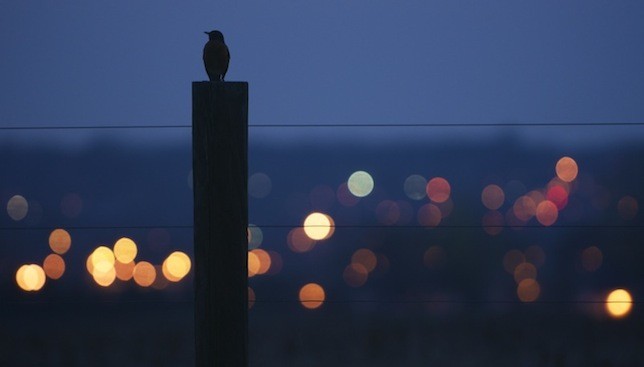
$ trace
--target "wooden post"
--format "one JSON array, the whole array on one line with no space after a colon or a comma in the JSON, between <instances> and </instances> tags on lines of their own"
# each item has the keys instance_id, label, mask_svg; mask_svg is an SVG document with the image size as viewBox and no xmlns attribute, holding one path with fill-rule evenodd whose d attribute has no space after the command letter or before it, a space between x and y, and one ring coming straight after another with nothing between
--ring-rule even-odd
<instances>
[{"instance_id":1,"label":"wooden post","mask_svg":"<svg viewBox=\"0 0 644 367\"><path fill-rule=\"evenodd\" d=\"M248 363L247 350L247 297L247 230L248 220L247 197L247 166L248 84L244 82L192 82L193 102L193 146L195 306L196 367L246 367Z\"/></svg>"}]
</instances>

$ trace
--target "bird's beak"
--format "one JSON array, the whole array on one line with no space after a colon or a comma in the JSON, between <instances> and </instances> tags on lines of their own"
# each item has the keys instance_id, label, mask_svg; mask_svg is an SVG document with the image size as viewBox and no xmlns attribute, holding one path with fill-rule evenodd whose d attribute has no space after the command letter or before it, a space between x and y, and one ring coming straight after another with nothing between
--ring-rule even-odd
<instances>
[{"instance_id":1,"label":"bird's beak","mask_svg":"<svg viewBox=\"0 0 644 367\"><path fill-rule=\"evenodd\" d=\"M204 32L205 34L209 34L209 32L205 31Z\"/></svg>"}]
</instances>

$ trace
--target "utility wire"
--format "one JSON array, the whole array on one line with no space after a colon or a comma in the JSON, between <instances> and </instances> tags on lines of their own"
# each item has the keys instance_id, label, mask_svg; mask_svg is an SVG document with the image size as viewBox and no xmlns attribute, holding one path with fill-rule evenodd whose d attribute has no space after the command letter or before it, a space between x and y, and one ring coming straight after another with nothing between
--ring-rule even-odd
<instances>
[{"instance_id":1,"label":"utility wire","mask_svg":"<svg viewBox=\"0 0 644 367\"><path fill-rule=\"evenodd\" d=\"M528 122L524 123L402 123L398 124L392 123L386 123L378 124L370 123L366 124L352 123L330 123L326 124L314 123L307 124L303 123L289 124L249 124L248 128L403 128L413 128L417 127L428 128L451 128L466 127L470 128L485 127L598 127L621 126L631 127L644 126L644 122L636 122L632 123L624 122L572 122L568 123L564 122L557 123L543 122ZM0 126L0 130L6 131L11 130L94 130L121 129L187 129L193 127L190 124L160 125L68 125L48 126L40 125L31 126L27 125L14 124L11 126Z\"/></svg>"}]
</instances>

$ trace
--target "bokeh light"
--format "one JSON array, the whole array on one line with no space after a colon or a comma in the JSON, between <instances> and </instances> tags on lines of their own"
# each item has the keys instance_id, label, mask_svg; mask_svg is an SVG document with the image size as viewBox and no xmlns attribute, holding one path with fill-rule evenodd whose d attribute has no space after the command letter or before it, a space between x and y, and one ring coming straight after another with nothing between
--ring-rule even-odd
<instances>
[{"instance_id":1,"label":"bokeh light","mask_svg":"<svg viewBox=\"0 0 644 367\"><path fill-rule=\"evenodd\" d=\"M318 284L314 283L309 283L300 288L299 294L299 299L303 307L310 309L315 309L320 307L323 303L325 299L325 292L323 288Z\"/></svg>"},{"instance_id":2,"label":"bokeh light","mask_svg":"<svg viewBox=\"0 0 644 367\"><path fill-rule=\"evenodd\" d=\"M95 249L91 255L91 260L93 268L93 273L99 272L100 273L108 272L112 268L114 267L115 259L114 252L113 254L112 250L105 246L100 246Z\"/></svg>"},{"instance_id":3,"label":"bokeh light","mask_svg":"<svg viewBox=\"0 0 644 367\"><path fill-rule=\"evenodd\" d=\"M6 209L9 217L15 221L19 221L23 219L27 216L29 209L29 205L27 201L23 196L19 195L15 195L9 199Z\"/></svg>"},{"instance_id":4,"label":"bokeh light","mask_svg":"<svg viewBox=\"0 0 644 367\"><path fill-rule=\"evenodd\" d=\"M61 256L57 254L49 254L45 259L43 263L43 268L47 277L55 280L61 278L65 271L65 262Z\"/></svg>"},{"instance_id":5,"label":"bokeh light","mask_svg":"<svg viewBox=\"0 0 644 367\"><path fill-rule=\"evenodd\" d=\"M262 275L268 272L271 266L272 261L270 256L267 251L260 249L255 249L250 252L254 254L255 254L259 262L259 265L257 269L256 274Z\"/></svg>"},{"instance_id":6,"label":"bokeh light","mask_svg":"<svg viewBox=\"0 0 644 367\"><path fill-rule=\"evenodd\" d=\"M343 183L339 185L339 186L336 192L336 198L340 204L346 207L352 207L356 205L360 200L360 199L352 194L349 190L347 183Z\"/></svg>"},{"instance_id":7,"label":"bokeh light","mask_svg":"<svg viewBox=\"0 0 644 367\"><path fill-rule=\"evenodd\" d=\"M483 204L487 209L492 210L496 210L500 208L503 204L505 199L505 194L502 188L497 185L491 184L486 186L483 190L481 194L481 200Z\"/></svg>"},{"instance_id":8,"label":"bokeh light","mask_svg":"<svg viewBox=\"0 0 644 367\"><path fill-rule=\"evenodd\" d=\"M133 279L139 286L143 287L147 287L151 286L154 282L157 276L155 267L150 263L145 261L141 261L135 265L133 273Z\"/></svg>"},{"instance_id":9,"label":"bokeh light","mask_svg":"<svg viewBox=\"0 0 644 367\"><path fill-rule=\"evenodd\" d=\"M524 279L536 279L537 274L537 270L535 266L529 262L525 262L517 265L514 271L514 279L517 284L521 283Z\"/></svg>"},{"instance_id":10,"label":"bokeh light","mask_svg":"<svg viewBox=\"0 0 644 367\"><path fill-rule=\"evenodd\" d=\"M504 227L504 216L499 212L495 210L490 210L483 216L482 221L482 225L485 232L490 235L497 235L501 233Z\"/></svg>"},{"instance_id":11,"label":"bokeh light","mask_svg":"<svg viewBox=\"0 0 644 367\"><path fill-rule=\"evenodd\" d=\"M419 224L429 227L435 227L439 225L442 219L442 214L440 209L435 205L430 203L422 206L418 209L417 217Z\"/></svg>"},{"instance_id":12,"label":"bokeh light","mask_svg":"<svg viewBox=\"0 0 644 367\"><path fill-rule=\"evenodd\" d=\"M503 266L506 272L512 275L514 275L515 270L517 266L525 262L526 261L525 256L522 252L516 249L512 249L505 254L503 258Z\"/></svg>"},{"instance_id":13,"label":"bokeh light","mask_svg":"<svg viewBox=\"0 0 644 367\"><path fill-rule=\"evenodd\" d=\"M392 225L396 223L400 219L401 213L400 208L397 203L391 200L382 200L377 206L375 211L378 222L385 225Z\"/></svg>"},{"instance_id":14,"label":"bokeh light","mask_svg":"<svg viewBox=\"0 0 644 367\"><path fill-rule=\"evenodd\" d=\"M565 182L572 182L577 177L578 173L578 166L575 160L569 157L563 157L556 163L556 173L558 178Z\"/></svg>"},{"instance_id":15,"label":"bokeh light","mask_svg":"<svg viewBox=\"0 0 644 367\"><path fill-rule=\"evenodd\" d=\"M46 280L46 275L44 269L38 265L34 264L28 264L20 267L16 273L16 281L18 285L22 290L29 291L38 291L44 287Z\"/></svg>"},{"instance_id":16,"label":"bokeh light","mask_svg":"<svg viewBox=\"0 0 644 367\"><path fill-rule=\"evenodd\" d=\"M536 217L539 222L544 226L549 226L553 225L556 221L558 217L558 210L556 205L552 202L548 200L544 200L537 206L536 213Z\"/></svg>"},{"instance_id":17,"label":"bokeh light","mask_svg":"<svg viewBox=\"0 0 644 367\"><path fill-rule=\"evenodd\" d=\"M116 278L116 271L114 267L110 267L107 271L97 271L96 268L92 274L92 276L95 282L99 285L103 287L107 287L113 284Z\"/></svg>"},{"instance_id":18,"label":"bokeh light","mask_svg":"<svg viewBox=\"0 0 644 367\"><path fill-rule=\"evenodd\" d=\"M430 200L436 203L441 203L445 202L450 198L451 192L451 187L449 183L445 178L439 177L432 178L427 184L426 189L427 196L431 199Z\"/></svg>"},{"instance_id":19,"label":"bokeh light","mask_svg":"<svg viewBox=\"0 0 644 367\"><path fill-rule=\"evenodd\" d=\"M427 180L423 176L416 174L412 174L406 178L403 187L406 196L413 200L422 200L426 196L426 192Z\"/></svg>"},{"instance_id":20,"label":"bokeh light","mask_svg":"<svg viewBox=\"0 0 644 367\"><path fill-rule=\"evenodd\" d=\"M616 318L622 318L626 316L631 310L633 306L633 300L631 294L627 290L623 289L616 289L611 291L606 298L606 310L611 317Z\"/></svg>"},{"instance_id":21,"label":"bokeh light","mask_svg":"<svg viewBox=\"0 0 644 367\"><path fill-rule=\"evenodd\" d=\"M568 193L564 187L557 185L553 185L546 191L546 199L551 202L554 203L557 209L561 210L567 206L568 202Z\"/></svg>"},{"instance_id":22,"label":"bokeh light","mask_svg":"<svg viewBox=\"0 0 644 367\"><path fill-rule=\"evenodd\" d=\"M618 202L618 207L617 205L619 215L625 220L631 220L635 218L639 210L638 205L638 200L631 196L623 196Z\"/></svg>"},{"instance_id":23,"label":"bokeh light","mask_svg":"<svg viewBox=\"0 0 644 367\"><path fill-rule=\"evenodd\" d=\"M328 239L333 233L334 229L334 225L333 221L331 217L325 214L317 212L315 212L308 215L305 220L303 224L306 235L313 240L317 240L316 241Z\"/></svg>"},{"instance_id":24,"label":"bokeh light","mask_svg":"<svg viewBox=\"0 0 644 367\"><path fill-rule=\"evenodd\" d=\"M124 281L128 281L132 279L135 265L136 265L134 261L130 262L126 264L122 263L117 260L114 265L115 272L115 276L120 280Z\"/></svg>"},{"instance_id":25,"label":"bokeh light","mask_svg":"<svg viewBox=\"0 0 644 367\"><path fill-rule=\"evenodd\" d=\"M66 253L70 249L71 243L71 236L66 230L62 229L55 229L50 233L49 240L49 245L53 252L61 255Z\"/></svg>"},{"instance_id":26,"label":"bokeh light","mask_svg":"<svg viewBox=\"0 0 644 367\"><path fill-rule=\"evenodd\" d=\"M371 175L364 171L357 171L351 174L347 182L348 189L354 196L359 197L364 197L370 194L374 187L374 181Z\"/></svg>"},{"instance_id":27,"label":"bokeh light","mask_svg":"<svg viewBox=\"0 0 644 367\"><path fill-rule=\"evenodd\" d=\"M523 302L533 302L537 300L539 296L541 291L539 283L534 279L528 278L523 280L518 284L517 289L517 295L519 299Z\"/></svg>"},{"instance_id":28,"label":"bokeh light","mask_svg":"<svg viewBox=\"0 0 644 367\"><path fill-rule=\"evenodd\" d=\"M519 197L515 202L513 206L513 213L515 217L524 222L529 221L536 213L537 205L533 199L529 196L524 195Z\"/></svg>"},{"instance_id":29,"label":"bokeh light","mask_svg":"<svg viewBox=\"0 0 644 367\"><path fill-rule=\"evenodd\" d=\"M248 277L252 277L258 274L261 264L260 260L256 253L249 251L247 255L247 265Z\"/></svg>"},{"instance_id":30,"label":"bokeh light","mask_svg":"<svg viewBox=\"0 0 644 367\"><path fill-rule=\"evenodd\" d=\"M599 269L603 262L603 255L601 250L596 246L591 246L584 249L581 254L581 262L582 266L585 270L589 272L593 272Z\"/></svg>"},{"instance_id":31,"label":"bokeh light","mask_svg":"<svg viewBox=\"0 0 644 367\"><path fill-rule=\"evenodd\" d=\"M362 264L358 263L351 263L344 269L343 274L343 278L347 285L355 288L360 287L364 285L368 279L368 271Z\"/></svg>"},{"instance_id":32,"label":"bokeh light","mask_svg":"<svg viewBox=\"0 0 644 367\"><path fill-rule=\"evenodd\" d=\"M191 261L188 255L183 252L179 251L175 251L168 256L164 261L161 269L166 279L173 282L177 282L184 278L189 272L191 268Z\"/></svg>"},{"instance_id":33,"label":"bokeh light","mask_svg":"<svg viewBox=\"0 0 644 367\"><path fill-rule=\"evenodd\" d=\"M136 243L132 239L124 237L116 241L113 252L117 260L122 263L125 264L132 262L136 257L138 251Z\"/></svg>"},{"instance_id":34,"label":"bokeh light","mask_svg":"<svg viewBox=\"0 0 644 367\"><path fill-rule=\"evenodd\" d=\"M626 316L630 312L633 307L633 298L629 292L625 289L616 289L610 292L606 298L606 310L611 317L618 319Z\"/></svg>"},{"instance_id":35,"label":"bokeh light","mask_svg":"<svg viewBox=\"0 0 644 367\"><path fill-rule=\"evenodd\" d=\"M271 265L269 269L268 270L267 274L276 274L280 273L283 267L283 262L282 257L278 252L272 251L267 251L270 256L271 261Z\"/></svg>"},{"instance_id":36,"label":"bokeh light","mask_svg":"<svg viewBox=\"0 0 644 367\"><path fill-rule=\"evenodd\" d=\"M269 176L264 173L259 172L253 174L249 177L248 186L248 193L251 197L258 198L263 198L267 197L270 193L272 189L272 182Z\"/></svg>"},{"instance_id":37,"label":"bokeh light","mask_svg":"<svg viewBox=\"0 0 644 367\"><path fill-rule=\"evenodd\" d=\"M287 244L289 248L294 252L298 253L302 253L307 252L313 249L316 243L316 242L309 237L306 233L303 228L298 227L293 229L288 233L287 238Z\"/></svg>"},{"instance_id":38,"label":"bokeh light","mask_svg":"<svg viewBox=\"0 0 644 367\"><path fill-rule=\"evenodd\" d=\"M254 249L260 247L263 241L263 232L260 228L253 224L249 224L247 231L248 239L248 248L250 249Z\"/></svg>"},{"instance_id":39,"label":"bokeh light","mask_svg":"<svg viewBox=\"0 0 644 367\"><path fill-rule=\"evenodd\" d=\"M376 267L377 263L377 258L373 251L363 248L354 252L351 258L351 262L359 264L363 266L369 273L373 271Z\"/></svg>"}]
</instances>

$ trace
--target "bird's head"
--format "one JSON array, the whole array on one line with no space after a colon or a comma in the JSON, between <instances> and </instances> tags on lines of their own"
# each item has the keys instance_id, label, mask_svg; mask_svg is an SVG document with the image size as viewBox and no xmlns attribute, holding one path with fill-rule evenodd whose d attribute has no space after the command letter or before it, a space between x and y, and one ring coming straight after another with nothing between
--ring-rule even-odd
<instances>
[{"instance_id":1,"label":"bird's head","mask_svg":"<svg viewBox=\"0 0 644 367\"><path fill-rule=\"evenodd\" d=\"M224 38L222 33L221 32L217 30L215 30L208 32L203 32L209 35L209 40L215 40L219 41L224 42Z\"/></svg>"}]
</instances>

